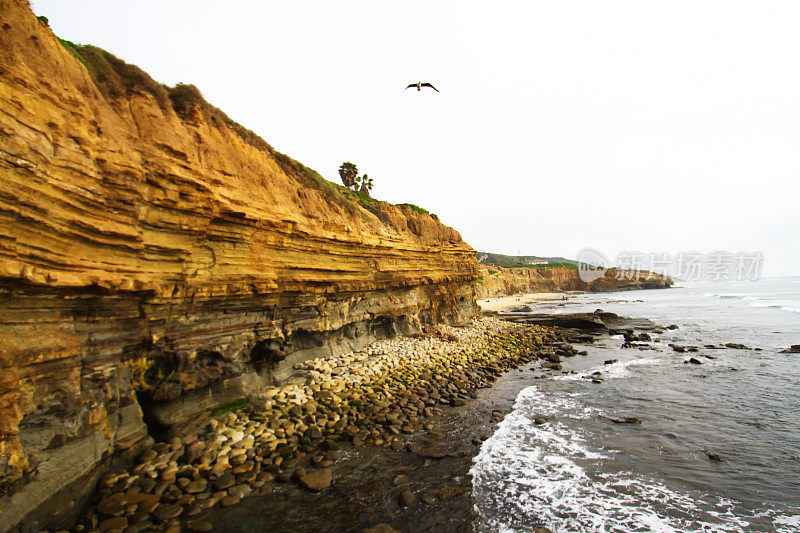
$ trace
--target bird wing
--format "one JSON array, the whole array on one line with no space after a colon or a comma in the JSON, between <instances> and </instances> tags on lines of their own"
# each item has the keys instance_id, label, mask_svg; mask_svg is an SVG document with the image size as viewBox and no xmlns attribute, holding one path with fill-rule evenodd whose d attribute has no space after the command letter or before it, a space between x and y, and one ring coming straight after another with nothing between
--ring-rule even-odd
<instances>
[{"instance_id":1,"label":"bird wing","mask_svg":"<svg viewBox=\"0 0 800 533\"><path fill-rule=\"evenodd\" d=\"M436 92L440 92L439 90L435 88L432 84L426 82L421 84L422 87L429 87L435 90Z\"/></svg>"},{"instance_id":2,"label":"bird wing","mask_svg":"<svg viewBox=\"0 0 800 533\"><path fill-rule=\"evenodd\" d=\"M414 83L410 84L404 89L404 91L408 89L409 88L415 87L418 85Z\"/></svg>"}]
</instances>

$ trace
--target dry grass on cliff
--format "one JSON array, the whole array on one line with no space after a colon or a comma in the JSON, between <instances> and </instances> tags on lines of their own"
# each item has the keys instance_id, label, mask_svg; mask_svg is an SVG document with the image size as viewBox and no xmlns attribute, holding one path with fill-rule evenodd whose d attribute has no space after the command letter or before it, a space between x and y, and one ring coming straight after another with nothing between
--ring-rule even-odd
<instances>
[{"instance_id":1,"label":"dry grass on cliff","mask_svg":"<svg viewBox=\"0 0 800 533\"><path fill-rule=\"evenodd\" d=\"M157 82L137 66L129 64L106 51L90 45L79 45L63 39L59 39L62 45L74 55L84 66L104 96L111 101L127 98L133 93L140 92L152 95L163 110L173 109L180 118L187 122L193 122L199 118L220 128L227 128L251 146L272 156L284 172L296 179L306 186L319 190L328 201L341 207L347 212L354 214L360 213L355 202L341 194L335 185L321 177L318 173L276 150L254 132L244 127L227 116L224 112L207 102L198 88L191 84L178 84L173 87L168 87Z\"/></svg>"},{"instance_id":2,"label":"dry grass on cliff","mask_svg":"<svg viewBox=\"0 0 800 533\"><path fill-rule=\"evenodd\" d=\"M121 98L126 98L131 94L138 92L151 94L158 103L161 108L165 110L169 108L169 99L165 87L154 80L145 72L137 66L129 64L110 53L97 47L89 45L77 45L68 41L60 40L61 44L75 55L85 67L102 93L110 100L117 100Z\"/></svg>"},{"instance_id":3,"label":"dry grass on cliff","mask_svg":"<svg viewBox=\"0 0 800 533\"><path fill-rule=\"evenodd\" d=\"M127 98L136 93L151 94L165 112L171 109L185 122L190 123L202 120L219 128L226 128L254 148L270 155L286 174L297 180L300 184L319 191L326 200L352 216L359 216L368 220L369 216L361 208L370 212L385 224L391 222L381 208L380 202L357 191L353 191L325 179L320 174L276 150L255 133L231 119L221 110L207 102L198 88L191 84L181 84L171 87L158 83L139 67L129 64L103 49L89 45L80 45L59 38L62 45L74 55L84 66L106 98L112 102ZM397 207L407 206L417 214L430 214L426 210L412 204L401 204Z\"/></svg>"}]
</instances>

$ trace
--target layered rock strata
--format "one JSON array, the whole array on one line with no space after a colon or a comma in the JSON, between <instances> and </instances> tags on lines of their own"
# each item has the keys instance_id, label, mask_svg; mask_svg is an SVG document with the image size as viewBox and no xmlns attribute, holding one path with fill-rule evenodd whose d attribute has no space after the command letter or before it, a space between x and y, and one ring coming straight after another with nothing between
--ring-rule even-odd
<instances>
[{"instance_id":1,"label":"layered rock strata","mask_svg":"<svg viewBox=\"0 0 800 533\"><path fill-rule=\"evenodd\" d=\"M561 291L580 291L599 292L627 290L669 288L673 283L671 278L645 271L619 273L614 269L609 270L601 277L588 283L582 280L577 269L563 268L509 268L479 265L480 278L477 287L477 297L482 299L526 293Z\"/></svg>"},{"instance_id":2,"label":"layered rock strata","mask_svg":"<svg viewBox=\"0 0 800 533\"><path fill-rule=\"evenodd\" d=\"M413 209L350 195L284 155L204 101L194 86L163 87L140 70L98 49L60 41L22 0L0 0L0 415L0 511L41 514L44 497L63 491L77 499L111 457L135 449L152 436L163 437L198 413L240 398L257 396L268 386L291 377L293 364L320 354L358 348L375 339L416 331L427 324L460 322L476 314L474 283L478 275L473 252L456 231Z\"/></svg>"}]
</instances>

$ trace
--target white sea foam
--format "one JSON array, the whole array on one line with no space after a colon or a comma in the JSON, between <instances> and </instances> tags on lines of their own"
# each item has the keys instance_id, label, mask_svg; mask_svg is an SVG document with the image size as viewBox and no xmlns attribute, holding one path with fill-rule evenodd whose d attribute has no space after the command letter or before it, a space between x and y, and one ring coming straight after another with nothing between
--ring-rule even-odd
<instances>
[{"instance_id":1,"label":"white sea foam","mask_svg":"<svg viewBox=\"0 0 800 533\"><path fill-rule=\"evenodd\" d=\"M548 397L536 387L529 387L519 394L513 411L502 421L494 435L484 443L472 469L476 511L479 518L478 529L482 531L528 531L537 524L545 525L557 533L623 531L648 531L666 533L689 531L712 532L745 532L757 516L745 517L734 511L737 502L674 490L662 483L628 471L612 472L592 467L609 459L609 455L592 449L587 444L587 436L566 421L592 416L600 411L585 408L576 396ZM797 531L800 517L777 515L768 510L761 513L760 517L771 517L777 532ZM533 418L539 415L559 417L545 425L534 425Z\"/></svg>"},{"instance_id":2,"label":"white sea foam","mask_svg":"<svg viewBox=\"0 0 800 533\"><path fill-rule=\"evenodd\" d=\"M551 378L557 380L583 380L595 372L601 372L604 378L622 378L631 376L631 367L659 365L665 362L664 358L652 357L648 357L615 362L607 365L597 365L589 369L582 373L572 374L564 374Z\"/></svg>"},{"instance_id":3,"label":"white sea foam","mask_svg":"<svg viewBox=\"0 0 800 533\"><path fill-rule=\"evenodd\" d=\"M775 309L789 311L793 311L797 308L790 306L780 304L782 303L770 302L752 302L748 304L752 307L764 309Z\"/></svg>"},{"instance_id":4,"label":"white sea foam","mask_svg":"<svg viewBox=\"0 0 800 533\"><path fill-rule=\"evenodd\" d=\"M773 522L776 528L776 531L780 533L797 533L800 529L800 515L795 516L780 516L775 518Z\"/></svg>"}]
</instances>

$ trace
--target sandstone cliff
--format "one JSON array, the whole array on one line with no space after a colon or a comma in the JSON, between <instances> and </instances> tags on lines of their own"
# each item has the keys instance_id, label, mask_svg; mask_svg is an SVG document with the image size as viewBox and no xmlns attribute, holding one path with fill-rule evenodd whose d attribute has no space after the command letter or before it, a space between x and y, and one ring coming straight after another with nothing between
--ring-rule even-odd
<instances>
[{"instance_id":1,"label":"sandstone cliff","mask_svg":"<svg viewBox=\"0 0 800 533\"><path fill-rule=\"evenodd\" d=\"M163 87L140 70L98 49L62 43L22 0L0 0L0 315L0 493L13 488L18 504L29 486L37 484L39 498L80 482L113 453L133 449L151 434L164 434L198 412L258 392L265 384L289 377L293 363L325 350L362 345L375 338L416 330L426 323L462 321L476 313L474 285L478 275L473 251L454 230L411 208L379 202L362 205L302 165L281 154L204 101L193 86ZM28 472L38 472L30 484L18 479Z\"/></svg>"},{"instance_id":2,"label":"sandstone cliff","mask_svg":"<svg viewBox=\"0 0 800 533\"><path fill-rule=\"evenodd\" d=\"M635 275L616 276L616 270L608 270L604 276L590 283L581 280L577 269L561 268L508 268L479 265L480 278L477 285L477 298L482 299L524 293L559 291L589 291L594 292L665 288L671 286L673 280L648 272L641 272Z\"/></svg>"}]
</instances>

